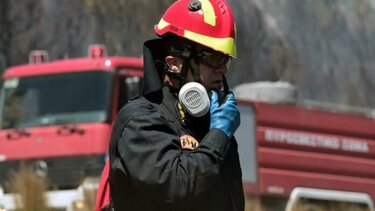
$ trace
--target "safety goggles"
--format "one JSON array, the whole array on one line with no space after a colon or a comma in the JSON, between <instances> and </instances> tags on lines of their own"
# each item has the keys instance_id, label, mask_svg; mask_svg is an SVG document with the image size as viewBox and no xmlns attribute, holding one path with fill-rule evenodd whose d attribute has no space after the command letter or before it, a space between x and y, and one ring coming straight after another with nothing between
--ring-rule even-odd
<instances>
[{"instance_id":1,"label":"safety goggles","mask_svg":"<svg viewBox=\"0 0 375 211\"><path fill-rule=\"evenodd\" d=\"M224 65L227 67L225 68L229 68L231 60L231 57L227 55L220 53L216 51L202 50L203 51L198 51L195 55L200 63L209 67L212 68L216 69L223 66Z\"/></svg>"}]
</instances>

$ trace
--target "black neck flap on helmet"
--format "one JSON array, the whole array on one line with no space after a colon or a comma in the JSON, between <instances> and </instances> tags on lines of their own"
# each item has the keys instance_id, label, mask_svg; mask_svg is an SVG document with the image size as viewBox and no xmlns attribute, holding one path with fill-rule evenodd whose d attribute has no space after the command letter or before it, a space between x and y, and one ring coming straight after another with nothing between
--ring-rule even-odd
<instances>
[{"instance_id":1,"label":"black neck flap on helmet","mask_svg":"<svg viewBox=\"0 0 375 211\"><path fill-rule=\"evenodd\" d=\"M165 39L161 38L157 38L146 41L144 44L143 51L144 71L143 94L146 95L156 92L161 90L162 86L162 82L164 77L164 70L165 66L164 59L167 54L167 44Z\"/></svg>"}]
</instances>

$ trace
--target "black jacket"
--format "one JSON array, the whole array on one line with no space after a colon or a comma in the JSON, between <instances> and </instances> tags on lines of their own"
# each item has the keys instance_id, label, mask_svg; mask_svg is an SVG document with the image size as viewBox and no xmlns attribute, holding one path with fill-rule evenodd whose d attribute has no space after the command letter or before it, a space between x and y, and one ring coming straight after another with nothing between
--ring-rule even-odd
<instances>
[{"instance_id":1,"label":"black jacket","mask_svg":"<svg viewBox=\"0 0 375 211\"><path fill-rule=\"evenodd\" d=\"M184 122L177 105L177 98L168 88L165 87L157 91L134 100L125 105L119 113L113 129L110 144L110 160L111 168L109 177L112 203L116 211L201 211L244 211L244 200L241 171L237 149L237 144L234 138L230 141L223 132L217 129L209 130L209 115L199 118L192 118L188 116ZM198 141L199 145L194 146L190 149L186 149L186 140L180 138L185 135L192 137Z\"/></svg>"}]
</instances>

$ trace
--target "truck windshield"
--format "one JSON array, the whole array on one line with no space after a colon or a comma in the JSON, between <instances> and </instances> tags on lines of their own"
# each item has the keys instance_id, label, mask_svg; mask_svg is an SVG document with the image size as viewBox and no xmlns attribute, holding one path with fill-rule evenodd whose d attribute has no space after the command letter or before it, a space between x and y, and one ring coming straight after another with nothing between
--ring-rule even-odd
<instances>
[{"instance_id":1,"label":"truck windshield","mask_svg":"<svg viewBox=\"0 0 375 211\"><path fill-rule=\"evenodd\" d=\"M69 73L37 76L8 79L4 81L1 92L0 111L1 129L31 127L47 125L53 125L105 121L108 115L111 93L111 73L100 71L87 71L89 72Z\"/></svg>"}]
</instances>

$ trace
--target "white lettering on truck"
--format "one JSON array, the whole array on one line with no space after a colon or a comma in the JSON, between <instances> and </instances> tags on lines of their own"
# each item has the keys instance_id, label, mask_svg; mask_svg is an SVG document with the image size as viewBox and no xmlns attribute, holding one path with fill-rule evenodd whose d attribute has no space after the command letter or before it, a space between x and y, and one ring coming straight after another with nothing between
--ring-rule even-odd
<instances>
[{"instance_id":1,"label":"white lettering on truck","mask_svg":"<svg viewBox=\"0 0 375 211\"><path fill-rule=\"evenodd\" d=\"M287 131L267 129L265 132L265 141L270 142L282 143L286 144L303 146L312 147L316 147L330 149L347 151L358 152L369 152L369 148L367 142L361 140L357 140L346 138L337 137L321 135L310 134L291 131Z\"/></svg>"}]
</instances>

